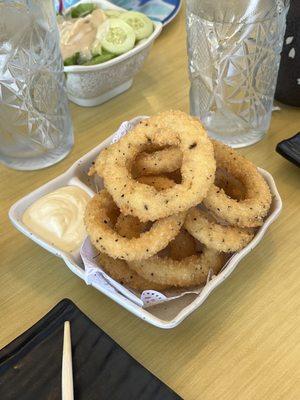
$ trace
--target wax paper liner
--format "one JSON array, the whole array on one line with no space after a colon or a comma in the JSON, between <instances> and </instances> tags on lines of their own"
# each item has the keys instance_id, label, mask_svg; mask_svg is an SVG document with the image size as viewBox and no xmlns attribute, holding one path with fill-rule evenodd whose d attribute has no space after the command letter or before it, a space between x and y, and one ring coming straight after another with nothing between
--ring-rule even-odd
<instances>
[{"instance_id":1,"label":"wax paper liner","mask_svg":"<svg viewBox=\"0 0 300 400\"><path fill-rule=\"evenodd\" d=\"M99 286L104 286L113 292L118 292L136 304L145 308L160 303L166 302L183 296L187 294L199 294L202 290L204 286L198 287L188 290L168 290L163 293L155 291L150 288L140 293L120 284L105 273L101 266L97 261L98 250L93 246L88 238L86 238L81 248L80 253L82 259L85 267L85 282L89 285L95 284ZM207 282L215 277L210 272L208 275Z\"/></svg>"}]
</instances>

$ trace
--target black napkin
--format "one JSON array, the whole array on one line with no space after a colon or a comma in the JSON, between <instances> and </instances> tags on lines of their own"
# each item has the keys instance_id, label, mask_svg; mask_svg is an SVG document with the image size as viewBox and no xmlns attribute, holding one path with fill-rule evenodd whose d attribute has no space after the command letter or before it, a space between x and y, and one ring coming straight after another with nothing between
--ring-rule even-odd
<instances>
[{"instance_id":1,"label":"black napkin","mask_svg":"<svg viewBox=\"0 0 300 400\"><path fill-rule=\"evenodd\" d=\"M36 324L0 351L0 400L55 400L61 399L61 367L64 321L69 320L71 325L74 385L74 394L75 400L163 400L175 400L182 399L140 364L98 327L69 300L65 299L60 302Z\"/></svg>"},{"instance_id":2,"label":"black napkin","mask_svg":"<svg viewBox=\"0 0 300 400\"><path fill-rule=\"evenodd\" d=\"M277 86L275 94L275 99L286 104L300 107L300 0L292 0L291 2L289 11L287 17L287 24L281 56L281 61L278 76Z\"/></svg>"},{"instance_id":3,"label":"black napkin","mask_svg":"<svg viewBox=\"0 0 300 400\"><path fill-rule=\"evenodd\" d=\"M290 161L299 167L300 167L300 132L288 139L283 140L282 142L278 143L276 147L276 151L288 160Z\"/></svg>"}]
</instances>

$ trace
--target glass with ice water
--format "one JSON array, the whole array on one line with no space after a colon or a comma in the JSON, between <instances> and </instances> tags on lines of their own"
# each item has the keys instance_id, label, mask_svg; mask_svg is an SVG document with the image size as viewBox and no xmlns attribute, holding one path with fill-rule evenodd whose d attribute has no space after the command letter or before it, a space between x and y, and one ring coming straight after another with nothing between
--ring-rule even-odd
<instances>
[{"instance_id":1,"label":"glass with ice water","mask_svg":"<svg viewBox=\"0 0 300 400\"><path fill-rule=\"evenodd\" d=\"M187 0L187 16L186 21L188 40L189 69L191 85L190 92L190 105L191 113L201 119L211 137L218 139L234 147L243 147L259 141L265 134L269 127L283 40L286 24L286 16L289 5L289 0Z\"/></svg>"},{"instance_id":2,"label":"glass with ice water","mask_svg":"<svg viewBox=\"0 0 300 400\"><path fill-rule=\"evenodd\" d=\"M62 60L60 52L59 37L52 0L0 0L0 162L15 169L32 170L46 167L59 161L68 154L73 144L73 132L66 91Z\"/></svg>"}]
</instances>

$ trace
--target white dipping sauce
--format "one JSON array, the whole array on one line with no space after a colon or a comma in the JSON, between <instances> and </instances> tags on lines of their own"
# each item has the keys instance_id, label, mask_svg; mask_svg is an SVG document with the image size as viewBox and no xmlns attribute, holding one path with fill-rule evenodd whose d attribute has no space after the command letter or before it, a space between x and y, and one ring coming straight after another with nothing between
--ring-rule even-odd
<instances>
[{"instance_id":1,"label":"white dipping sauce","mask_svg":"<svg viewBox=\"0 0 300 400\"><path fill-rule=\"evenodd\" d=\"M58 189L40 198L27 209L22 218L23 222L32 232L37 234L49 243L59 248L64 251L69 252L73 251L79 248L83 241L86 235L84 224L84 215L85 209L90 197L83 189L75 186L67 186Z\"/></svg>"}]
</instances>

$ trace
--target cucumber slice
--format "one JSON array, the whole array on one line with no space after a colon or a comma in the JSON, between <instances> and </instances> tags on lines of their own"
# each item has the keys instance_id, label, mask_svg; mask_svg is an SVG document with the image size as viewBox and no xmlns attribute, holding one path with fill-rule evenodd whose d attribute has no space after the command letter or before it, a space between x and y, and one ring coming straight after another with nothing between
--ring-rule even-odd
<instances>
[{"instance_id":1,"label":"cucumber slice","mask_svg":"<svg viewBox=\"0 0 300 400\"><path fill-rule=\"evenodd\" d=\"M118 18L123 12L124 14L124 11L112 9L107 9L109 10L104 10L105 15L109 18Z\"/></svg>"},{"instance_id":2,"label":"cucumber slice","mask_svg":"<svg viewBox=\"0 0 300 400\"><path fill-rule=\"evenodd\" d=\"M91 3L83 3L85 4L80 4L71 10L71 17L74 18L84 17L89 14L93 12L96 8L96 5Z\"/></svg>"},{"instance_id":3,"label":"cucumber slice","mask_svg":"<svg viewBox=\"0 0 300 400\"><path fill-rule=\"evenodd\" d=\"M134 11L131 11L121 14L119 18L124 21L132 27L136 36L136 39L139 40L146 38L147 38L152 34L153 30L153 22L145 15L139 12Z\"/></svg>"},{"instance_id":4,"label":"cucumber slice","mask_svg":"<svg viewBox=\"0 0 300 400\"><path fill-rule=\"evenodd\" d=\"M110 53L117 55L123 54L123 53L127 52L133 48L135 43L136 38L133 29L125 22L116 18L112 18L108 20L109 22L109 26L108 30L102 40L102 45L103 49Z\"/></svg>"},{"instance_id":5,"label":"cucumber slice","mask_svg":"<svg viewBox=\"0 0 300 400\"><path fill-rule=\"evenodd\" d=\"M106 53L108 52L104 53L101 53L103 54L94 57L90 60L83 64L86 65L93 65L100 64L109 60L115 57L115 55L110 53Z\"/></svg>"}]
</instances>

